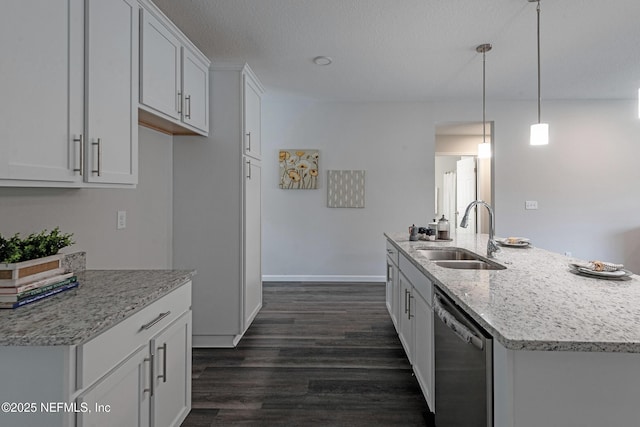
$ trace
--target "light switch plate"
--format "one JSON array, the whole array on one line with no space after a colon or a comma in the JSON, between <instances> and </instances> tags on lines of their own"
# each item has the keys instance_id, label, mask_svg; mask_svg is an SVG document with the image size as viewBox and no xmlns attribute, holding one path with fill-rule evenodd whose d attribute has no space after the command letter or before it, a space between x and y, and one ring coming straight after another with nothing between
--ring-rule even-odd
<instances>
[{"instance_id":1,"label":"light switch plate","mask_svg":"<svg viewBox=\"0 0 640 427\"><path fill-rule=\"evenodd\" d=\"M117 229L125 229L126 227L126 211L118 211L117 214Z\"/></svg>"},{"instance_id":2,"label":"light switch plate","mask_svg":"<svg viewBox=\"0 0 640 427\"><path fill-rule=\"evenodd\" d=\"M525 209L528 210L537 210L538 208L538 202L536 201L525 201Z\"/></svg>"}]
</instances>

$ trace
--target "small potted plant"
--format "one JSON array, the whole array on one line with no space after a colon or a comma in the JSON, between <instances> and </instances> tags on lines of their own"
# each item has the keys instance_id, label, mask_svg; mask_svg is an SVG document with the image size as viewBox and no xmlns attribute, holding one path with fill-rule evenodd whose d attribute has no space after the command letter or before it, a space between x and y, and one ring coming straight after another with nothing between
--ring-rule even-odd
<instances>
[{"instance_id":1,"label":"small potted plant","mask_svg":"<svg viewBox=\"0 0 640 427\"><path fill-rule=\"evenodd\" d=\"M60 249L75 243L72 239L73 234L62 233L57 226L50 232L44 230L39 233L33 233L22 239L18 233L8 239L0 235L0 281L5 285L13 285L35 279L48 274L47 272L61 268L60 263L63 256L57 254Z\"/></svg>"}]
</instances>

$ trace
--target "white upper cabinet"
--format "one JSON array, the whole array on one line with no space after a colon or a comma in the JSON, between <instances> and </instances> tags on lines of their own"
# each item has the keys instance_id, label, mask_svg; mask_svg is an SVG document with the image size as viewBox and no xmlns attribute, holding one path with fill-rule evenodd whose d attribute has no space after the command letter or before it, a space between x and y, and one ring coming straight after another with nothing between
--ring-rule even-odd
<instances>
[{"instance_id":1,"label":"white upper cabinet","mask_svg":"<svg viewBox=\"0 0 640 427\"><path fill-rule=\"evenodd\" d=\"M208 72L210 61L196 49L190 41L151 3L143 0L141 43L141 62L139 107L141 124L176 134L194 134L207 135L209 128L208 120L209 114Z\"/></svg>"},{"instance_id":2,"label":"white upper cabinet","mask_svg":"<svg viewBox=\"0 0 640 427\"><path fill-rule=\"evenodd\" d=\"M190 51L183 48L183 91L184 95L183 112L184 122L189 125L200 130L204 134L208 133L209 125L209 71L208 64L205 64Z\"/></svg>"},{"instance_id":3,"label":"white upper cabinet","mask_svg":"<svg viewBox=\"0 0 640 427\"><path fill-rule=\"evenodd\" d=\"M137 127L139 6L135 0L32 0L24 2L4 2L0 15L0 36L2 77L0 84L4 99L12 101L0 103L0 186L26 186L89 187L93 186L128 187L137 183L138 141Z\"/></svg>"},{"instance_id":4,"label":"white upper cabinet","mask_svg":"<svg viewBox=\"0 0 640 427\"><path fill-rule=\"evenodd\" d=\"M162 23L147 11L143 9L142 14L141 50L140 103L146 105L154 114L162 115L175 120L180 120L182 99L181 86L182 79L181 72L181 44L177 37Z\"/></svg>"},{"instance_id":5,"label":"white upper cabinet","mask_svg":"<svg viewBox=\"0 0 640 427\"><path fill-rule=\"evenodd\" d=\"M125 184L136 184L138 177L138 133L136 97L138 93L138 60L139 8L135 0L87 0L86 49L87 76L86 81L86 138L87 159L85 171L86 181L94 183Z\"/></svg>"},{"instance_id":6,"label":"white upper cabinet","mask_svg":"<svg viewBox=\"0 0 640 427\"><path fill-rule=\"evenodd\" d=\"M82 113L83 73L83 0L3 1L0 14L0 68L0 89L3 101L0 105L0 185L14 185L22 179L27 186L39 181L73 184L81 181L79 174L74 172L74 168L79 169L80 136L83 132Z\"/></svg>"},{"instance_id":7,"label":"white upper cabinet","mask_svg":"<svg viewBox=\"0 0 640 427\"><path fill-rule=\"evenodd\" d=\"M244 150L245 154L257 159L261 159L261 95L264 91L258 85L255 78L250 75L250 70L246 67L243 73L243 78L244 126L243 139L244 137Z\"/></svg>"}]
</instances>

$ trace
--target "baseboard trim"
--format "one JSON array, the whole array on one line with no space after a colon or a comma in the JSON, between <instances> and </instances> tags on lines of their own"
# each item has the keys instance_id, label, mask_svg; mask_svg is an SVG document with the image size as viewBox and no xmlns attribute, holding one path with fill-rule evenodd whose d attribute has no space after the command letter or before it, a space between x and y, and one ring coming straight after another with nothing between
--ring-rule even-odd
<instances>
[{"instance_id":1,"label":"baseboard trim","mask_svg":"<svg viewBox=\"0 0 640 427\"><path fill-rule=\"evenodd\" d=\"M345 275L263 275L262 280L266 282L329 282L386 282L386 276L367 276Z\"/></svg>"}]
</instances>

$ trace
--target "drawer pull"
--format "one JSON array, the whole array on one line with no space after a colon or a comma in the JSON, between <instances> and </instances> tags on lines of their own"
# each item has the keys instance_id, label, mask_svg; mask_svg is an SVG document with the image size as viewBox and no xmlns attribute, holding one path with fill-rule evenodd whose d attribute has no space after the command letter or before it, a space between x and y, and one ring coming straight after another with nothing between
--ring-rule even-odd
<instances>
[{"instance_id":1,"label":"drawer pull","mask_svg":"<svg viewBox=\"0 0 640 427\"><path fill-rule=\"evenodd\" d=\"M171 311L166 311L168 312L161 313L153 320L141 326L140 331L149 329L166 317L170 315Z\"/></svg>"}]
</instances>

